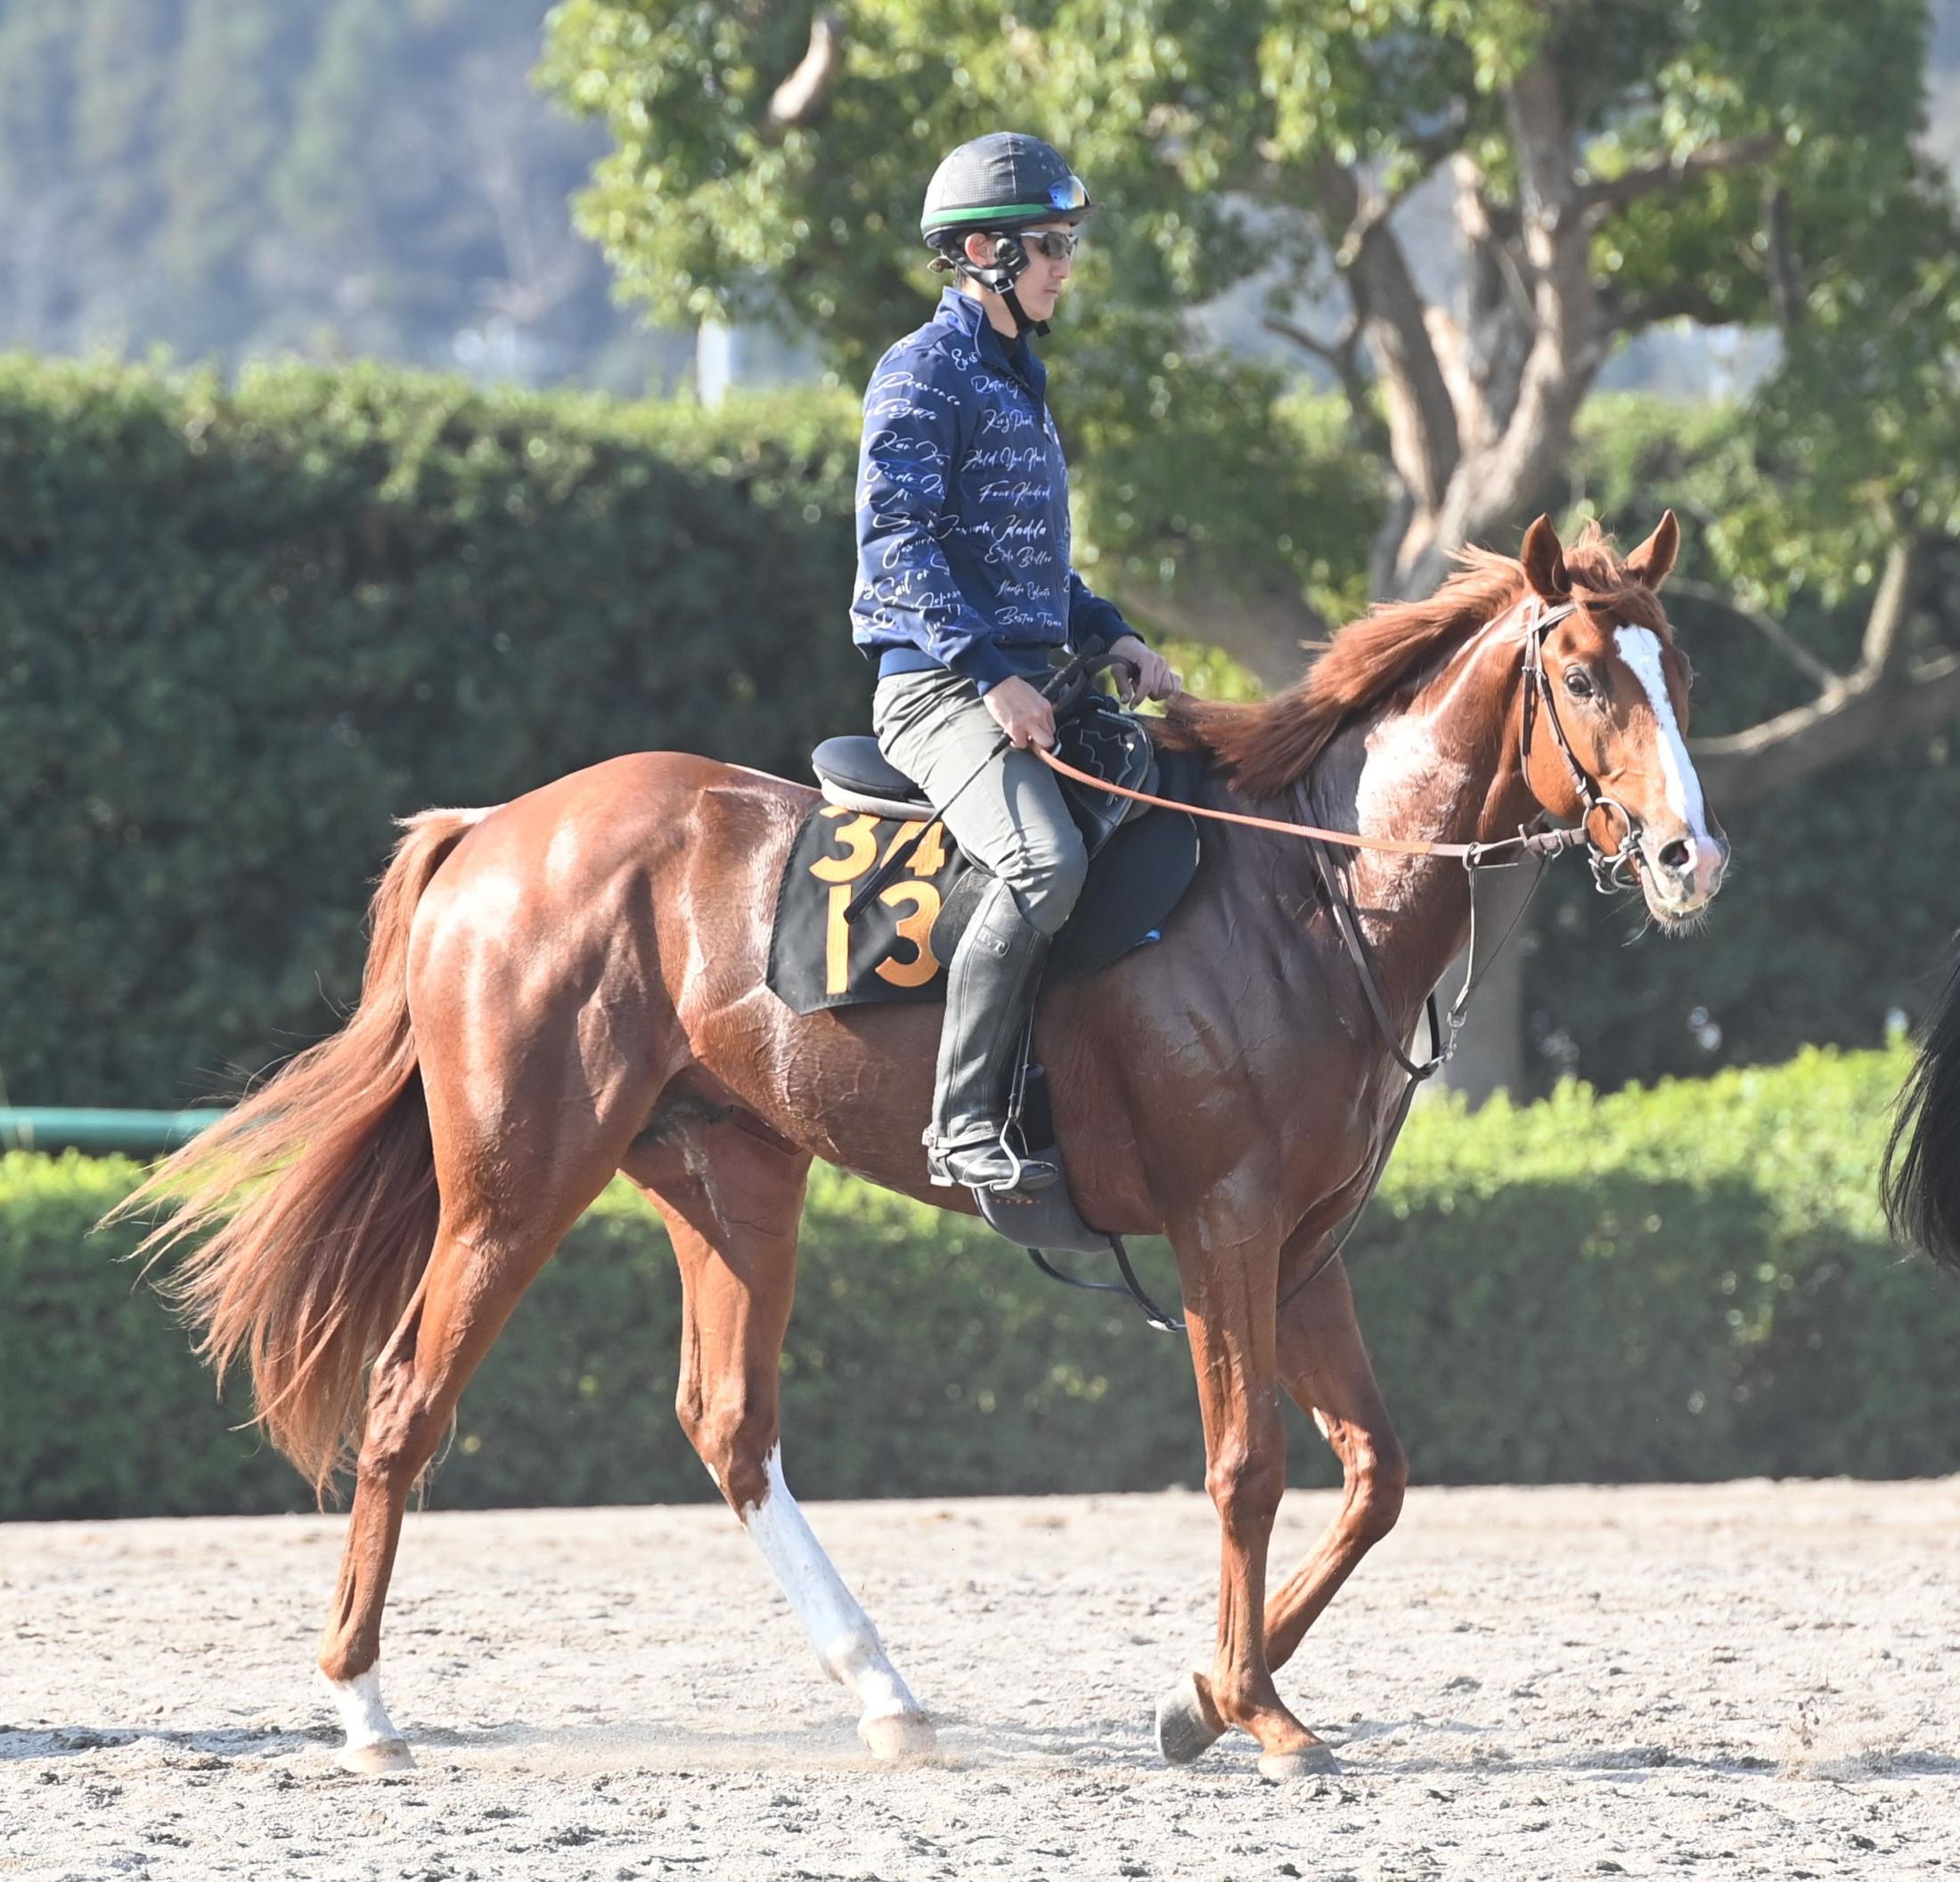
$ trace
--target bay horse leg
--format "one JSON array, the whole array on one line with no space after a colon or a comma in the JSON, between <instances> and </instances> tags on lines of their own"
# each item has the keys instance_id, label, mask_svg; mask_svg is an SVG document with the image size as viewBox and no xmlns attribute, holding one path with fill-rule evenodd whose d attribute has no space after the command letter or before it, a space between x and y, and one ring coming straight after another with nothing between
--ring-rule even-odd
<instances>
[{"instance_id":1,"label":"bay horse leg","mask_svg":"<svg viewBox=\"0 0 1960 1882\"><path fill-rule=\"evenodd\" d=\"M687 1119L657 1146L636 1145L624 1168L660 1210L678 1259L684 1304L676 1411L681 1423L725 1498L768 1562L830 1677L851 1689L860 1709L858 1734L882 1761L921 1756L935 1748L933 1727L886 1654L875 1627L833 1566L787 1487L781 1463L778 1370L795 1290L797 1231L810 1159L748 1118Z\"/></svg>"},{"instance_id":2,"label":"bay horse leg","mask_svg":"<svg viewBox=\"0 0 1960 1882\"><path fill-rule=\"evenodd\" d=\"M352 1508L336 1594L321 1644L318 1664L347 1731L341 1766L363 1776L411 1768L413 1759L381 1702L378 1673L381 1620L407 1497L441 1446L466 1382L504 1325L517 1301L576 1218L608 1182L642 1111L608 1126L588 1112L576 1130L568 1128L559 1112L557 1137L510 1173L508 1151L494 1195L478 1186L487 1160L445 1152L444 1129L434 1132L443 1211L428 1266L404 1315L372 1368Z\"/></svg>"},{"instance_id":3,"label":"bay horse leg","mask_svg":"<svg viewBox=\"0 0 1960 1882\"><path fill-rule=\"evenodd\" d=\"M1202 1231L1172 1237L1179 1256L1206 1447L1206 1485L1221 1522L1221 1571L1216 1653L1204 1692L1208 1721L1245 1728L1259 1742L1261 1775L1278 1782L1329 1769L1333 1761L1324 1744L1284 1706L1274 1684L1265 1645L1265 1579L1271 1527L1285 1486L1285 1434L1279 1411L1276 1349L1277 1249L1263 1251L1250 1239L1226 1240Z\"/></svg>"},{"instance_id":4,"label":"bay horse leg","mask_svg":"<svg viewBox=\"0 0 1960 1882\"><path fill-rule=\"evenodd\" d=\"M1272 1671L1282 1668L1366 1552L1392 1529L1401 1508L1409 1469L1362 1343L1345 1267L1337 1261L1280 1310L1277 1346L1277 1368L1291 1397L1315 1422L1340 1460L1343 1475L1343 1503L1309 1554L1267 1601L1264 1647ZM1195 1674L1160 1700L1157 1714L1158 1748L1172 1763L1190 1763L1226 1731L1202 1675Z\"/></svg>"}]
</instances>

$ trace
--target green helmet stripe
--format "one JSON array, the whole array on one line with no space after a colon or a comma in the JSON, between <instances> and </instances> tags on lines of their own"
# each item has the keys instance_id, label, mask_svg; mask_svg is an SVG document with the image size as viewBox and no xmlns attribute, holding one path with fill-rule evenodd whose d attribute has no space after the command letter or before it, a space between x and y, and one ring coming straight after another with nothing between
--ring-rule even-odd
<instances>
[{"instance_id":1,"label":"green helmet stripe","mask_svg":"<svg viewBox=\"0 0 1960 1882\"><path fill-rule=\"evenodd\" d=\"M939 210L927 219L929 226L955 222L969 222L985 219L1025 216L1048 216L1066 215L1074 212L1056 209L1050 203L989 205L968 208Z\"/></svg>"}]
</instances>

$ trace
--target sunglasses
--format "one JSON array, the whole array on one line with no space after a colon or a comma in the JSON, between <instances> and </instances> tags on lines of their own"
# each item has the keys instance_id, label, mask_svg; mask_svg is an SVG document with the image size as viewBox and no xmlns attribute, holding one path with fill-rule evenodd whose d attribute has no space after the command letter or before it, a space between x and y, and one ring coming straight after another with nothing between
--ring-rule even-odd
<instances>
[{"instance_id":1,"label":"sunglasses","mask_svg":"<svg viewBox=\"0 0 1960 1882\"><path fill-rule=\"evenodd\" d=\"M1082 239L1077 232L1056 231L1030 231L1022 233L1018 239L1026 246L1050 260L1063 260L1073 257Z\"/></svg>"}]
</instances>

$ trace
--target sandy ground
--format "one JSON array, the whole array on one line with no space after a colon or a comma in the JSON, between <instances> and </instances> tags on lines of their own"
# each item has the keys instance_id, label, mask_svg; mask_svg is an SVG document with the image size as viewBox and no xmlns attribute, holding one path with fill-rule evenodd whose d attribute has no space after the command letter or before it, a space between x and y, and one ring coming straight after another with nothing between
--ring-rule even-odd
<instances>
[{"instance_id":1,"label":"sandy ground","mask_svg":"<svg viewBox=\"0 0 1960 1882\"><path fill-rule=\"evenodd\" d=\"M1960 1872L1960 1479L1929 1484L1414 1491L1401 1527L1363 1567L1280 1681L1295 1708L1338 1748L1342 1773L1278 1789L1262 1783L1242 1734L1185 1771L1162 1765L1149 1735L1152 1700L1186 1666L1208 1660L1217 1545L1210 1506L1195 1495L818 1505L809 1514L941 1728L942 1760L906 1770L873 1766L757 1555L719 1507L411 1516L391 1605L383 1670L391 1709L421 1759L414 1774L365 1782L335 1772L326 1707L308 1683L314 1640L335 1575L339 1520L289 1519L10 1526L0 1544L0 1876L184 1878L1245 1878L1863 1877ZM1295 1491L1281 1514L1275 1561L1303 1552L1334 1500Z\"/></svg>"}]
</instances>

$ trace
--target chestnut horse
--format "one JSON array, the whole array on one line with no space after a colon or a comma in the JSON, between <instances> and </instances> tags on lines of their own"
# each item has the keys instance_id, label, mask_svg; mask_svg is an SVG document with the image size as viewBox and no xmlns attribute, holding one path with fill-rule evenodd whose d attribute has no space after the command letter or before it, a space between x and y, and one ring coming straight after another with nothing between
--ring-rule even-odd
<instances>
[{"instance_id":1,"label":"chestnut horse","mask_svg":"<svg viewBox=\"0 0 1960 1882\"><path fill-rule=\"evenodd\" d=\"M680 1266L684 1315L677 1414L709 1472L772 1567L829 1673L853 1691L862 1739L881 1757L929 1749L933 1728L788 1493L781 1462L777 1368L793 1296L799 1211L813 1156L943 1207L921 1148L940 1013L913 1005L791 1013L764 987L772 908L788 844L815 797L801 785L693 756L658 753L611 760L490 811L429 811L412 819L376 894L363 998L345 1030L299 1056L138 1192L180 1205L151 1244L198 1237L173 1283L216 1365L248 1356L266 1431L320 1488L351 1462L355 1489L342 1565L318 1660L344 1720L348 1768L385 1771L411 1762L378 1688L381 1617L406 1499L436 1455L469 1377L575 1218L623 1170L663 1216ZM1328 1766L1327 1748L1281 1700L1272 1677L1401 1504L1407 1467L1369 1366L1339 1261L1313 1275L1400 1111L1403 1078L1331 920L1304 843L1211 825L1198 875L1158 943L1042 998L1037 1033L1075 1197L1089 1221L1171 1239L1182 1289L1223 1554L1215 1658L1159 1703L1159 1747L1180 1762L1241 1727L1273 1780ZM1394 840L1505 838L1539 811L1579 818L1587 779L1624 810L1648 908L1663 926L1685 922L1714 894L1727 855L1683 745L1686 672L1656 595L1678 546L1672 515L1624 562L1592 529L1567 553L1541 517L1516 561L1477 551L1432 600L1378 608L1342 633L1301 682L1262 705L1186 704L1163 736L1214 757L1202 799ZM1353 850L1335 868L1401 1039L1465 938L1470 900L1463 868L1437 857ZM1281 1389L1311 1414L1344 1469L1343 1506L1311 1555L1268 1596L1268 1540L1285 1481Z\"/></svg>"}]
</instances>

